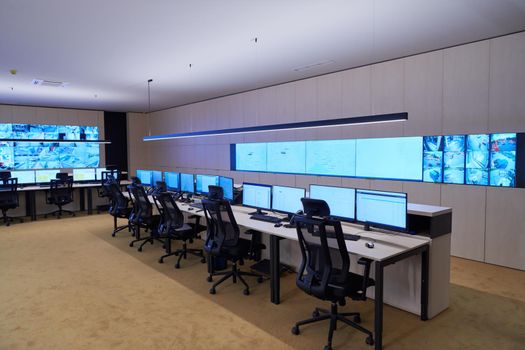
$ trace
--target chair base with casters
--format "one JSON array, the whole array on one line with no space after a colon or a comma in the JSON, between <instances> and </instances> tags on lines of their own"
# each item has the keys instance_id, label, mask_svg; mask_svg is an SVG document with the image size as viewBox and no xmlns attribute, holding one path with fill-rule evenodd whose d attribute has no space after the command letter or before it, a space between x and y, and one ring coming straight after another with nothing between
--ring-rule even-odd
<instances>
[{"instance_id":1,"label":"chair base with casters","mask_svg":"<svg viewBox=\"0 0 525 350\"><path fill-rule=\"evenodd\" d=\"M14 220L16 218L11 217L7 215L7 209L3 209L2 212L2 218L3 222L6 226L10 226L10 225ZM19 218L19 222L22 223L24 222L23 219Z\"/></svg>"},{"instance_id":2,"label":"chair base with casters","mask_svg":"<svg viewBox=\"0 0 525 350\"><path fill-rule=\"evenodd\" d=\"M59 206L59 209L52 212L44 215L44 218L46 218L51 215L57 217L57 219L61 218L61 217L63 213L67 213L72 216L76 216L76 215L73 211L64 209L62 209L62 206Z\"/></svg>"},{"instance_id":3,"label":"chair base with casters","mask_svg":"<svg viewBox=\"0 0 525 350\"><path fill-rule=\"evenodd\" d=\"M159 258L158 262L163 263L165 258L172 256L178 256L177 262L174 266L178 269L180 268L180 263L183 258L186 259L188 254L196 256L201 258L201 263L206 263L206 259L202 249L187 248L187 244L186 241L183 241L183 247L174 251L171 250L171 239L167 237L166 251L167 253ZM190 239L190 243L192 243L191 241Z\"/></svg>"},{"instance_id":4,"label":"chair base with casters","mask_svg":"<svg viewBox=\"0 0 525 350\"><path fill-rule=\"evenodd\" d=\"M365 343L371 346L374 345L374 341L372 332L362 327L359 323L361 322L360 313L356 312L340 313L338 311L338 306L336 302L332 302L330 311L318 308L313 311L311 318L297 322L290 332L295 335L299 335L300 331L299 327L304 325L318 322L326 320L329 320L328 343L325 345L324 350L332 350L332 340L334 331L337 329L337 322L340 321L368 335ZM352 320L351 320L347 317L352 317Z\"/></svg>"},{"instance_id":5,"label":"chair base with casters","mask_svg":"<svg viewBox=\"0 0 525 350\"><path fill-rule=\"evenodd\" d=\"M238 267L238 263L243 264L243 260L233 260L231 271L223 272L211 272L207 278L208 283L213 281L213 276L223 276L219 281L215 282L209 291L210 294L216 294L216 287L231 277L233 279L233 283L237 283L237 279L243 284L245 288L243 291L244 295L249 295L250 293L249 287L245 280L244 280L243 276L248 276L257 277L257 282L261 284L264 280L264 278L261 274L241 271Z\"/></svg>"},{"instance_id":6,"label":"chair base with casters","mask_svg":"<svg viewBox=\"0 0 525 350\"><path fill-rule=\"evenodd\" d=\"M165 247L165 242L159 237L161 236L155 236L151 234L147 237L141 237L140 232L140 226L136 226L135 228L132 227L133 232L136 233L133 235L137 238L132 241L129 244L130 247L133 247L135 243L142 242L137 250L140 252L142 251L143 247L146 243L150 243L151 245L156 241L162 243L162 246ZM146 233L148 230L148 228L146 228Z\"/></svg>"},{"instance_id":7,"label":"chair base with casters","mask_svg":"<svg viewBox=\"0 0 525 350\"><path fill-rule=\"evenodd\" d=\"M117 233L125 229L128 229L128 232L132 232L132 225L128 222L129 223L124 225L118 226L116 215L115 217L114 215L114 230L112 234L112 237L115 237ZM133 234L134 236L134 231Z\"/></svg>"}]
</instances>

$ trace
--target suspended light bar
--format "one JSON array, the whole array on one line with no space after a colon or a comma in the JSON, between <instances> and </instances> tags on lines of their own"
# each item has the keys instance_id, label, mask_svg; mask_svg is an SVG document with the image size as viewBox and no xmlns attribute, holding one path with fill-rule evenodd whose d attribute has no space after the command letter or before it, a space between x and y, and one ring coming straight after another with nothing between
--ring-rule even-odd
<instances>
[{"instance_id":1,"label":"suspended light bar","mask_svg":"<svg viewBox=\"0 0 525 350\"><path fill-rule=\"evenodd\" d=\"M332 119L313 121L289 123L268 125L225 129L200 131L181 133L158 135L146 136L142 139L145 141L150 141L174 139L213 136L219 136L235 134L255 133L273 131L286 131L308 129L314 128L333 127L354 125L361 124L367 124L406 121L408 118L408 114L404 112L402 113L385 114L379 115L354 117L348 118Z\"/></svg>"},{"instance_id":2,"label":"suspended light bar","mask_svg":"<svg viewBox=\"0 0 525 350\"><path fill-rule=\"evenodd\" d=\"M42 143L86 143L107 144L111 144L111 141L107 140L76 140L44 139L16 139L10 138L8 139L0 139L0 142L21 142Z\"/></svg>"}]
</instances>

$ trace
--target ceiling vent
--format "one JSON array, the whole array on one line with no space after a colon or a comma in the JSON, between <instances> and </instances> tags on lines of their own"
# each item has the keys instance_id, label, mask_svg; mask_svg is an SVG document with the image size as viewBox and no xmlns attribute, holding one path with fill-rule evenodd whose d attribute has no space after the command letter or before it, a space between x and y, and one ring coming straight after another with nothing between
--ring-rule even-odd
<instances>
[{"instance_id":1,"label":"ceiling vent","mask_svg":"<svg viewBox=\"0 0 525 350\"><path fill-rule=\"evenodd\" d=\"M325 60L327 61L323 61L306 65L294 68L293 67L293 71L299 72L302 71L310 70L316 68L317 68L335 63L335 61L331 60Z\"/></svg>"},{"instance_id":2,"label":"ceiling vent","mask_svg":"<svg viewBox=\"0 0 525 350\"><path fill-rule=\"evenodd\" d=\"M35 85L53 87L65 87L70 84L66 82L53 81L40 79L33 79L32 84Z\"/></svg>"}]
</instances>

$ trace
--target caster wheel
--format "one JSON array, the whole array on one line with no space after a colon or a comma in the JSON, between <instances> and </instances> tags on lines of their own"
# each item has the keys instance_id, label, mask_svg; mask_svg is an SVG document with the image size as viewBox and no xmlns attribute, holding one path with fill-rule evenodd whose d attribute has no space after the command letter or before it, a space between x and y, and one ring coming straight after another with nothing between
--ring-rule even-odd
<instances>
[{"instance_id":1,"label":"caster wheel","mask_svg":"<svg viewBox=\"0 0 525 350\"><path fill-rule=\"evenodd\" d=\"M112 237L115 237L115 233L112 233Z\"/></svg>"},{"instance_id":2,"label":"caster wheel","mask_svg":"<svg viewBox=\"0 0 525 350\"><path fill-rule=\"evenodd\" d=\"M316 310L312 312L312 317L315 318L319 317L320 315L320 313Z\"/></svg>"},{"instance_id":3,"label":"caster wheel","mask_svg":"<svg viewBox=\"0 0 525 350\"><path fill-rule=\"evenodd\" d=\"M262 283L264 281L263 277L259 276L258 278L257 276L257 281L258 283Z\"/></svg>"},{"instance_id":4,"label":"caster wheel","mask_svg":"<svg viewBox=\"0 0 525 350\"><path fill-rule=\"evenodd\" d=\"M355 315L357 316L354 316L353 321L356 323L361 323L361 319L359 315Z\"/></svg>"},{"instance_id":5,"label":"caster wheel","mask_svg":"<svg viewBox=\"0 0 525 350\"><path fill-rule=\"evenodd\" d=\"M133 243L131 243L130 242L129 247L133 247Z\"/></svg>"},{"instance_id":6,"label":"caster wheel","mask_svg":"<svg viewBox=\"0 0 525 350\"><path fill-rule=\"evenodd\" d=\"M366 344L371 346L374 345L374 341L372 336L370 336L366 338Z\"/></svg>"},{"instance_id":7,"label":"caster wheel","mask_svg":"<svg viewBox=\"0 0 525 350\"><path fill-rule=\"evenodd\" d=\"M248 289L244 289L243 292L244 295L249 295L250 293Z\"/></svg>"},{"instance_id":8,"label":"caster wheel","mask_svg":"<svg viewBox=\"0 0 525 350\"><path fill-rule=\"evenodd\" d=\"M293 326L291 330L291 333L295 335L299 335L300 334L299 327L297 326Z\"/></svg>"},{"instance_id":9,"label":"caster wheel","mask_svg":"<svg viewBox=\"0 0 525 350\"><path fill-rule=\"evenodd\" d=\"M324 350L332 350L332 347L329 345L325 345Z\"/></svg>"},{"instance_id":10,"label":"caster wheel","mask_svg":"<svg viewBox=\"0 0 525 350\"><path fill-rule=\"evenodd\" d=\"M209 293L213 295L214 294L216 294L216 292L214 288L211 288L209 291Z\"/></svg>"},{"instance_id":11,"label":"caster wheel","mask_svg":"<svg viewBox=\"0 0 525 350\"><path fill-rule=\"evenodd\" d=\"M212 282L213 281L211 276L208 276L207 278L207 282Z\"/></svg>"},{"instance_id":12,"label":"caster wheel","mask_svg":"<svg viewBox=\"0 0 525 350\"><path fill-rule=\"evenodd\" d=\"M202 262L200 263L206 263L206 259L204 258L203 257L200 261Z\"/></svg>"},{"instance_id":13,"label":"caster wheel","mask_svg":"<svg viewBox=\"0 0 525 350\"><path fill-rule=\"evenodd\" d=\"M142 247L139 247L138 250L140 252L142 252Z\"/></svg>"},{"instance_id":14,"label":"caster wheel","mask_svg":"<svg viewBox=\"0 0 525 350\"><path fill-rule=\"evenodd\" d=\"M178 269L180 268L180 264L176 263L178 264L175 264L175 268Z\"/></svg>"},{"instance_id":15,"label":"caster wheel","mask_svg":"<svg viewBox=\"0 0 525 350\"><path fill-rule=\"evenodd\" d=\"M158 263L162 264L163 263L163 259L162 258L158 260Z\"/></svg>"}]
</instances>

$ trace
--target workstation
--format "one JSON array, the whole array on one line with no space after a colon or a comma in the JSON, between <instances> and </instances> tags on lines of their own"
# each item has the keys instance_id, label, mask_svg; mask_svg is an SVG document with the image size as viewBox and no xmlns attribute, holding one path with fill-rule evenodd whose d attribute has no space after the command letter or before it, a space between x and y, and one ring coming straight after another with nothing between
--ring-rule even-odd
<instances>
[{"instance_id":1,"label":"workstation","mask_svg":"<svg viewBox=\"0 0 525 350\"><path fill-rule=\"evenodd\" d=\"M523 342L525 261L523 247L525 196L525 104L521 95L525 88L525 6L484 2L486 12L475 14L456 1L430 5L411 1L396 4L347 2L221 3L176 1L171 4L120 6L104 3L108 17L102 16L96 4L74 4L58 1L46 5L3 3L0 26L7 39L1 43L3 77L0 81L0 247L0 311L0 348L148 348L407 349L520 348ZM53 21L58 9L72 18L80 18L77 6L97 23L90 35L80 20L67 32ZM138 29L135 22L148 13L156 25ZM41 60L26 58L43 43L54 49L40 49ZM444 27L439 15L458 24ZM178 324L168 332L158 324ZM201 18L199 27L186 18ZM360 33L349 23L360 23Z\"/></svg>"}]
</instances>

